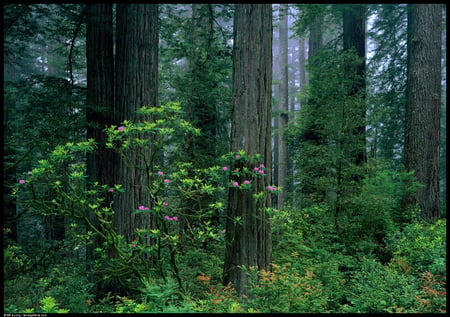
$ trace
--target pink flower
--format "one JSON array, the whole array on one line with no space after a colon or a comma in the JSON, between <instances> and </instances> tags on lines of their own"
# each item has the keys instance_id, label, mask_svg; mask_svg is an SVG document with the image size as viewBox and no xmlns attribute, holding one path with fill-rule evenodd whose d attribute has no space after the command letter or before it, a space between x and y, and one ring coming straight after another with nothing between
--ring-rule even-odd
<instances>
[{"instance_id":1,"label":"pink flower","mask_svg":"<svg viewBox=\"0 0 450 317\"><path fill-rule=\"evenodd\" d=\"M249 180L244 180L244 182L243 183L247 185L251 183L250 182Z\"/></svg>"},{"instance_id":2,"label":"pink flower","mask_svg":"<svg viewBox=\"0 0 450 317\"><path fill-rule=\"evenodd\" d=\"M254 171L259 171L259 169L260 168L256 167L255 166Z\"/></svg>"},{"instance_id":3,"label":"pink flower","mask_svg":"<svg viewBox=\"0 0 450 317\"><path fill-rule=\"evenodd\" d=\"M172 220L177 221L178 221L178 217L176 216L174 216L173 218L172 216Z\"/></svg>"},{"instance_id":4,"label":"pink flower","mask_svg":"<svg viewBox=\"0 0 450 317\"><path fill-rule=\"evenodd\" d=\"M29 171L26 173L31 174L32 174L32 171Z\"/></svg>"},{"instance_id":5,"label":"pink flower","mask_svg":"<svg viewBox=\"0 0 450 317\"><path fill-rule=\"evenodd\" d=\"M238 182L234 182L233 181L232 186L235 187L239 186L239 183Z\"/></svg>"},{"instance_id":6,"label":"pink flower","mask_svg":"<svg viewBox=\"0 0 450 317\"><path fill-rule=\"evenodd\" d=\"M159 175L163 175L165 174L161 171L158 171L157 174Z\"/></svg>"},{"instance_id":7,"label":"pink flower","mask_svg":"<svg viewBox=\"0 0 450 317\"><path fill-rule=\"evenodd\" d=\"M260 167L263 168L266 166L264 164L260 164Z\"/></svg>"},{"instance_id":8,"label":"pink flower","mask_svg":"<svg viewBox=\"0 0 450 317\"><path fill-rule=\"evenodd\" d=\"M263 174L264 174L264 171L262 170L258 170L258 173Z\"/></svg>"},{"instance_id":9,"label":"pink flower","mask_svg":"<svg viewBox=\"0 0 450 317\"><path fill-rule=\"evenodd\" d=\"M131 247L136 247L137 245L136 244L132 244Z\"/></svg>"},{"instance_id":10,"label":"pink flower","mask_svg":"<svg viewBox=\"0 0 450 317\"><path fill-rule=\"evenodd\" d=\"M270 185L266 188L270 191L275 191L278 189L274 186L270 186Z\"/></svg>"},{"instance_id":11,"label":"pink flower","mask_svg":"<svg viewBox=\"0 0 450 317\"><path fill-rule=\"evenodd\" d=\"M227 230L223 230L220 232L224 234L226 231Z\"/></svg>"},{"instance_id":12,"label":"pink flower","mask_svg":"<svg viewBox=\"0 0 450 317\"><path fill-rule=\"evenodd\" d=\"M171 221L173 219L167 215L163 217L165 218L164 219Z\"/></svg>"},{"instance_id":13,"label":"pink flower","mask_svg":"<svg viewBox=\"0 0 450 317\"><path fill-rule=\"evenodd\" d=\"M225 166L223 167L222 168L223 171L227 171L228 169L229 168Z\"/></svg>"},{"instance_id":14,"label":"pink flower","mask_svg":"<svg viewBox=\"0 0 450 317\"><path fill-rule=\"evenodd\" d=\"M170 181L169 179L164 179L164 183L168 184Z\"/></svg>"},{"instance_id":15,"label":"pink flower","mask_svg":"<svg viewBox=\"0 0 450 317\"><path fill-rule=\"evenodd\" d=\"M166 202L161 203L165 206L167 206L169 204Z\"/></svg>"},{"instance_id":16,"label":"pink flower","mask_svg":"<svg viewBox=\"0 0 450 317\"><path fill-rule=\"evenodd\" d=\"M26 181L22 179L20 181L19 179L19 184L23 184L27 182Z\"/></svg>"},{"instance_id":17,"label":"pink flower","mask_svg":"<svg viewBox=\"0 0 450 317\"><path fill-rule=\"evenodd\" d=\"M114 190L115 189L111 188L107 191L112 192L114 192Z\"/></svg>"},{"instance_id":18,"label":"pink flower","mask_svg":"<svg viewBox=\"0 0 450 317\"><path fill-rule=\"evenodd\" d=\"M242 156L239 155L235 155L235 158L238 159Z\"/></svg>"},{"instance_id":19,"label":"pink flower","mask_svg":"<svg viewBox=\"0 0 450 317\"><path fill-rule=\"evenodd\" d=\"M119 132L120 131L124 131L125 127L123 126L119 126L121 127L118 127Z\"/></svg>"},{"instance_id":20,"label":"pink flower","mask_svg":"<svg viewBox=\"0 0 450 317\"><path fill-rule=\"evenodd\" d=\"M149 210L149 208L142 205L137 208L140 210Z\"/></svg>"}]
</instances>

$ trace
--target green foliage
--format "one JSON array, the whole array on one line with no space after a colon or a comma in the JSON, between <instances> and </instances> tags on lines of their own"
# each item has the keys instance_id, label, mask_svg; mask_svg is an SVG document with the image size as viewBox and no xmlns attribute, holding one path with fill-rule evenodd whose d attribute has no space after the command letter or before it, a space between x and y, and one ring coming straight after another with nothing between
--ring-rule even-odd
<instances>
[{"instance_id":1,"label":"green foliage","mask_svg":"<svg viewBox=\"0 0 450 317\"><path fill-rule=\"evenodd\" d=\"M387 246L391 251L394 257L393 261L400 260L413 272L417 272L424 273L428 272L436 276L446 276L446 219L441 219L436 222L431 224L420 222L415 222L405 225L401 231L392 232L387 239Z\"/></svg>"},{"instance_id":2,"label":"green foliage","mask_svg":"<svg viewBox=\"0 0 450 317\"><path fill-rule=\"evenodd\" d=\"M380 263L373 259L363 259L360 268L351 280L349 284L350 288L347 299L351 303L343 305L342 310L348 313L377 313L410 311L415 303L415 295L418 294L418 284L417 279L412 276L403 274L384 266Z\"/></svg>"},{"instance_id":3,"label":"green foliage","mask_svg":"<svg viewBox=\"0 0 450 317\"><path fill-rule=\"evenodd\" d=\"M416 190L419 185L415 180L413 173L400 170L402 169L395 170L391 169L380 161L373 160L365 166L367 171L365 176L360 185L354 184L346 189L347 196L342 200L342 207L343 211L337 220L339 225L339 233L342 243L353 249L371 253L378 246L382 246L387 235L397 230L401 224L412 221L416 216L413 209L404 210L402 204L403 197ZM369 245L367 242L373 242Z\"/></svg>"},{"instance_id":4,"label":"green foliage","mask_svg":"<svg viewBox=\"0 0 450 317\"><path fill-rule=\"evenodd\" d=\"M262 270L259 271L254 268L250 268L248 272L251 287L247 305L258 312L265 313L309 313L326 312L327 297L323 295L323 288L320 282L314 278L314 273L307 270L303 274L288 264L281 266L272 263L272 267L270 271Z\"/></svg>"}]
</instances>

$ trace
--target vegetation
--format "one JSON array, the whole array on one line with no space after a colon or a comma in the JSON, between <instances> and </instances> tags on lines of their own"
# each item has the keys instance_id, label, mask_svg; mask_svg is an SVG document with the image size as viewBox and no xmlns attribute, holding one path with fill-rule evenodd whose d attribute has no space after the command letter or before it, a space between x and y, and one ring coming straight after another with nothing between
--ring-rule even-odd
<instances>
[{"instance_id":1,"label":"vegetation","mask_svg":"<svg viewBox=\"0 0 450 317\"><path fill-rule=\"evenodd\" d=\"M431 148L445 143L445 120L441 121L435 91L426 88L423 99L438 123L430 128L430 148L418 149L405 134L410 123L421 118L414 89L422 78L404 70L420 66L420 55L406 59L414 30L408 27L406 4L343 5L195 4L5 4L4 167L4 220L3 235L4 313L446 313L446 244L445 163L445 145L433 152ZM308 38L314 50L304 70L294 65L293 40ZM445 8L435 4L413 6L414 19L427 20L427 11L445 20ZM279 42L283 49L273 51L292 55L279 63L290 63L281 76L272 73L272 48ZM347 28L363 15L354 12L368 12L372 29L366 32ZM360 41L367 35L372 56L362 52ZM308 83L294 84L301 71L308 74ZM413 168L434 171L428 179ZM433 78L445 81L434 63ZM134 38L121 37L132 26ZM113 46L114 36L120 37L120 45ZM271 16L276 29L271 35ZM429 155L433 159L410 159ZM439 44L433 50L445 51ZM279 31L277 17L283 22Z\"/></svg>"}]
</instances>

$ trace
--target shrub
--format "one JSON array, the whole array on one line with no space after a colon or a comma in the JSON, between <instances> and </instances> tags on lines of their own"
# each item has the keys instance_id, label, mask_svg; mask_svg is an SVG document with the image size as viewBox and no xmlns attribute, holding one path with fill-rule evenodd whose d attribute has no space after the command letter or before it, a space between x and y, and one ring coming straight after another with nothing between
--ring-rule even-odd
<instances>
[{"instance_id":1,"label":"shrub","mask_svg":"<svg viewBox=\"0 0 450 317\"><path fill-rule=\"evenodd\" d=\"M288 264L281 266L272 263L272 271L261 270L257 272L256 268L248 269L249 278L251 287L250 292L246 306L262 313L302 313L325 312L326 308L327 300L323 293L323 286L315 277L314 273L308 270L303 273L294 269Z\"/></svg>"},{"instance_id":2,"label":"shrub","mask_svg":"<svg viewBox=\"0 0 450 317\"><path fill-rule=\"evenodd\" d=\"M341 311L348 313L368 313L405 312L410 311L416 303L415 296L419 294L418 289L418 280L413 276L404 274L385 266L373 259L363 258L360 269L354 276L347 285L349 288L347 298L349 304L345 304L341 306Z\"/></svg>"},{"instance_id":3,"label":"shrub","mask_svg":"<svg viewBox=\"0 0 450 317\"><path fill-rule=\"evenodd\" d=\"M413 272L422 273L428 272L434 275L446 276L446 220L442 219L432 224L424 222L415 222L404 226L403 230L395 232L389 235L387 239L386 244L393 254L395 259L402 258L411 268Z\"/></svg>"}]
</instances>

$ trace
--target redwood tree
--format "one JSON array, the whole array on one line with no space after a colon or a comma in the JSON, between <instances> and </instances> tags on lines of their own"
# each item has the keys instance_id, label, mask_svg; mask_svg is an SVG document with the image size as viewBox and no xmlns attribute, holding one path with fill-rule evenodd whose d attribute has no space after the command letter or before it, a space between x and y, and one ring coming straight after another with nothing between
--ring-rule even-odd
<instances>
[{"instance_id":1,"label":"redwood tree","mask_svg":"<svg viewBox=\"0 0 450 317\"><path fill-rule=\"evenodd\" d=\"M114 119L117 123L128 120L135 123L138 119L137 110L143 106L151 107L157 104L158 46L158 4L117 4L116 68L116 100L114 112ZM129 240L133 239L133 231L137 228L148 228L152 226L151 216L147 214L136 215L132 212L140 205L145 205L152 209L152 204L147 187L150 182L152 153L151 147L129 149L124 157L117 157L117 163L114 167L116 183L122 184L126 193L117 196L114 203L115 216L114 223L119 233L124 235Z\"/></svg>"},{"instance_id":2,"label":"redwood tree","mask_svg":"<svg viewBox=\"0 0 450 317\"><path fill-rule=\"evenodd\" d=\"M271 4L236 4L234 16L233 80L233 93L231 147L232 151L244 150L248 155L253 156L259 154L263 156L266 169L267 177L258 177L253 180L252 189L247 191L240 190L236 188L230 188L226 231L226 250L224 268L224 284L231 282L238 294L246 294L248 286L247 274L239 267L257 267L261 269L267 269L271 261L271 253L272 249L269 220L265 209L271 205L271 199L267 192L266 188L270 184L272 163L271 137L271 98L272 76L272 9ZM257 201L253 197L255 193L266 192L263 198ZM253 166L241 166L246 163L238 163L232 169L246 167L250 169ZM236 179L239 183L244 180Z\"/></svg>"},{"instance_id":3,"label":"redwood tree","mask_svg":"<svg viewBox=\"0 0 450 317\"><path fill-rule=\"evenodd\" d=\"M425 218L439 218L439 173L440 133L441 83L441 56L442 4L410 4L408 8L408 41L407 106L407 122L405 146L405 160L406 168L410 171L414 171L418 182L424 185L416 191L415 197L409 197L408 202L413 204L418 203Z\"/></svg>"}]
</instances>

